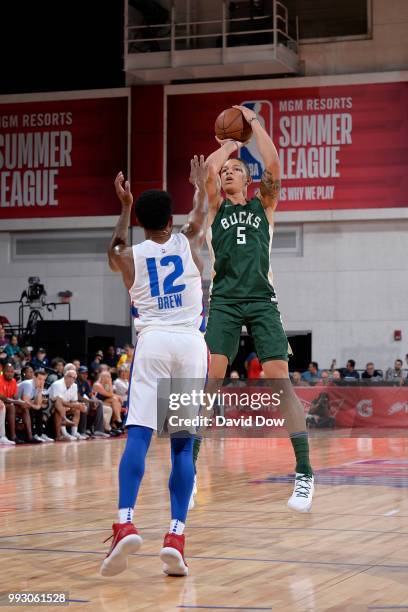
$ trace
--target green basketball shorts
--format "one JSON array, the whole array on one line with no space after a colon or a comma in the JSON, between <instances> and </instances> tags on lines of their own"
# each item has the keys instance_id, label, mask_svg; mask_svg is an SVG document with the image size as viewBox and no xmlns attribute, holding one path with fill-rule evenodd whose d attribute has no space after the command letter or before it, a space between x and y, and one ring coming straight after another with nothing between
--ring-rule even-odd
<instances>
[{"instance_id":1,"label":"green basketball shorts","mask_svg":"<svg viewBox=\"0 0 408 612\"><path fill-rule=\"evenodd\" d=\"M254 342L256 352L261 363L270 360L288 360L289 344L283 327L280 313L276 304L268 301L256 301L233 304L218 303L211 301L209 315L205 337L208 348L212 354L221 354L227 356L230 365L235 358L238 351L242 326L245 325Z\"/></svg>"}]
</instances>

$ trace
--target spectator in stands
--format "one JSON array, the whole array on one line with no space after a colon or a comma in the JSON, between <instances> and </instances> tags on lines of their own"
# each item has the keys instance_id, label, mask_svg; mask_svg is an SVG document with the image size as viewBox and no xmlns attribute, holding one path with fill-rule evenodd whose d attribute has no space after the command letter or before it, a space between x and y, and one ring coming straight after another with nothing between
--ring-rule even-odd
<instances>
[{"instance_id":1,"label":"spectator in stands","mask_svg":"<svg viewBox=\"0 0 408 612\"><path fill-rule=\"evenodd\" d=\"M47 377L46 386L47 388L51 386L54 382L63 378L64 373L65 361L60 357L56 357L51 361L51 366L53 370Z\"/></svg>"},{"instance_id":2,"label":"spectator in stands","mask_svg":"<svg viewBox=\"0 0 408 612\"><path fill-rule=\"evenodd\" d=\"M342 380L343 379L350 379L357 380L361 379L359 374L355 369L355 362L352 358L347 361L346 367L341 369L340 372Z\"/></svg>"},{"instance_id":3,"label":"spectator in stands","mask_svg":"<svg viewBox=\"0 0 408 612\"><path fill-rule=\"evenodd\" d=\"M306 419L306 423L308 427L325 428L335 428L335 419L332 413L330 405L330 399L328 393L324 392L319 394L311 403L310 409Z\"/></svg>"},{"instance_id":4,"label":"spectator in stands","mask_svg":"<svg viewBox=\"0 0 408 612\"><path fill-rule=\"evenodd\" d=\"M31 364L34 369L34 370L39 369L45 369L49 366L49 361L46 355L46 351L45 349L40 347L37 351L35 357L31 360Z\"/></svg>"},{"instance_id":5,"label":"spectator in stands","mask_svg":"<svg viewBox=\"0 0 408 612\"><path fill-rule=\"evenodd\" d=\"M78 370L77 386L78 390L78 398L80 402L86 404L88 408L87 430L92 435L96 437L109 437L109 434L104 432L103 409L103 403L95 397L88 379L88 368L85 366L80 366Z\"/></svg>"},{"instance_id":6,"label":"spectator in stands","mask_svg":"<svg viewBox=\"0 0 408 612\"><path fill-rule=\"evenodd\" d=\"M9 439L17 444L22 444L25 442L16 436L16 416L21 417L25 430L27 443L36 443L37 441L33 439L29 407L26 403L18 400L18 392L17 383L14 377L15 370L13 364L9 363L3 367L3 373L0 377L0 398L6 406L6 416L9 432Z\"/></svg>"},{"instance_id":7,"label":"spectator in stands","mask_svg":"<svg viewBox=\"0 0 408 612\"><path fill-rule=\"evenodd\" d=\"M373 362L369 362L366 364L366 368L361 377L363 380L367 380L376 381L382 380L382 375L380 371L375 369L374 363Z\"/></svg>"},{"instance_id":8,"label":"spectator in stands","mask_svg":"<svg viewBox=\"0 0 408 612\"><path fill-rule=\"evenodd\" d=\"M296 371L291 374L292 385L295 386L307 386L307 383L303 380L302 379L301 373L298 371Z\"/></svg>"},{"instance_id":9,"label":"spectator in stands","mask_svg":"<svg viewBox=\"0 0 408 612\"><path fill-rule=\"evenodd\" d=\"M331 381L330 375L328 371L327 370L323 370L322 372L321 370L320 380L320 384L324 385L328 385Z\"/></svg>"},{"instance_id":10,"label":"spectator in stands","mask_svg":"<svg viewBox=\"0 0 408 612\"><path fill-rule=\"evenodd\" d=\"M97 380L93 386L93 390L96 394L96 398L112 408L112 430L117 430L118 433L123 433L121 418L121 398L113 392L113 388L112 379L109 371L102 371L99 375Z\"/></svg>"},{"instance_id":11,"label":"spectator in stands","mask_svg":"<svg viewBox=\"0 0 408 612\"><path fill-rule=\"evenodd\" d=\"M248 379L259 379L262 368L261 364L255 352L251 352L246 359L244 363L244 366L246 370Z\"/></svg>"},{"instance_id":12,"label":"spectator in stands","mask_svg":"<svg viewBox=\"0 0 408 612\"><path fill-rule=\"evenodd\" d=\"M33 379L25 380L18 385L18 397L29 406L33 433L33 439L40 443L47 442L54 442L54 439L47 436L44 429L43 412L43 393L45 381L47 376L45 370L37 370L34 374Z\"/></svg>"},{"instance_id":13,"label":"spectator in stands","mask_svg":"<svg viewBox=\"0 0 408 612\"><path fill-rule=\"evenodd\" d=\"M6 407L5 403L1 400L0 401L0 445L5 445L10 446L15 445L14 441L8 439L6 435L5 423L6 417Z\"/></svg>"},{"instance_id":14,"label":"spectator in stands","mask_svg":"<svg viewBox=\"0 0 408 612\"><path fill-rule=\"evenodd\" d=\"M9 342L7 337L6 334L3 324L0 323L0 346L7 346Z\"/></svg>"},{"instance_id":15,"label":"spectator in stands","mask_svg":"<svg viewBox=\"0 0 408 612\"><path fill-rule=\"evenodd\" d=\"M332 375L332 382L333 382L341 380L341 375L340 371L336 369L337 370L333 370Z\"/></svg>"},{"instance_id":16,"label":"spectator in stands","mask_svg":"<svg viewBox=\"0 0 408 612\"><path fill-rule=\"evenodd\" d=\"M21 366L23 367L31 363L32 357L32 350L33 350L31 346L24 346L21 351Z\"/></svg>"},{"instance_id":17,"label":"spectator in stands","mask_svg":"<svg viewBox=\"0 0 408 612\"><path fill-rule=\"evenodd\" d=\"M241 380L238 371L234 370L233 369L230 373L229 378L229 382L224 386L229 387L237 387L241 388L246 386L245 381Z\"/></svg>"},{"instance_id":18,"label":"spectator in stands","mask_svg":"<svg viewBox=\"0 0 408 612\"><path fill-rule=\"evenodd\" d=\"M74 359L73 358L72 363L74 366L77 372L77 374L80 367L81 367L81 363L79 359Z\"/></svg>"},{"instance_id":19,"label":"spectator in stands","mask_svg":"<svg viewBox=\"0 0 408 612\"><path fill-rule=\"evenodd\" d=\"M386 373L386 380L389 381L399 382L402 383L403 381L404 376L404 372L402 368L403 363L401 359L396 359L394 363L394 367L393 368L389 367Z\"/></svg>"},{"instance_id":20,"label":"spectator in stands","mask_svg":"<svg viewBox=\"0 0 408 612\"><path fill-rule=\"evenodd\" d=\"M115 347L113 346L109 346L104 357L103 362L108 365L111 370L112 372L112 370L116 371L116 367L118 360Z\"/></svg>"},{"instance_id":21,"label":"spectator in stands","mask_svg":"<svg viewBox=\"0 0 408 612\"><path fill-rule=\"evenodd\" d=\"M18 338L16 335L12 335L9 343L5 348L5 352L10 360L13 360L15 356L20 354L19 353L21 352L21 348L19 346L18 342Z\"/></svg>"},{"instance_id":22,"label":"spectator in stands","mask_svg":"<svg viewBox=\"0 0 408 612\"><path fill-rule=\"evenodd\" d=\"M62 379L54 381L49 389L49 395L55 415L55 428L57 441L73 441L82 438L78 433L78 425L80 417L81 405L78 401L78 395L76 381L77 375L74 370L69 370ZM71 426L71 434L67 433L66 426ZM72 416L72 420L68 419L67 415Z\"/></svg>"},{"instance_id":23,"label":"spectator in stands","mask_svg":"<svg viewBox=\"0 0 408 612\"><path fill-rule=\"evenodd\" d=\"M102 350L98 350L100 351L97 351L92 362L89 367L89 370L94 379L95 378L99 369L101 363L104 356Z\"/></svg>"},{"instance_id":24,"label":"spectator in stands","mask_svg":"<svg viewBox=\"0 0 408 612\"><path fill-rule=\"evenodd\" d=\"M22 367L21 372L21 380L23 381L28 380L32 380L34 377L34 372L33 368L29 365L26 365Z\"/></svg>"},{"instance_id":25,"label":"spectator in stands","mask_svg":"<svg viewBox=\"0 0 408 612\"><path fill-rule=\"evenodd\" d=\"M78 426L78 433L76 437L79 439L84 440L89 438L89 436L86 432L87 426L87 417L89 410L89 405L79 400L80 410L80 416ZM75 365L71 361L64 366L64 377L68 371L73 371L78 377L78 373ZM76 386L78 386L76 381Z\"/></svg>"},{"instance_id":26,"label":"spectator in stands","mask_svg":"<svg viewBox=\"0 0 408 612\"><path fill-rule=\"evenodd\" d=\"M118 370L122 365L127 364L130 368L133 360L134 350L134 345L132 344L127 343L124 347L124 352L119 359L117 366Z\"/></svg>"},{"instance_id":27,"label":"spectator in stands","mask_svg":"<svg viewBox=\"0 0 408 612\"><path fill-rule=\"evenodd\" d=\"M123 406L127 406L129 383L129 376L130 370L129 366L125 364L120 367L118 371L118 378L114 381L113 386L113 390L116 395L120 398Z\"/></svg>"},{"instance_id":28,"label":"spectator in stands","mask_svg":"<svg viewBox=\"0 0 408 612\"><path fill-rule=\"evenodd\" d=\"M309 363L308 370L302 373L302 380L303 380L310 384L311 383L316 383L319 381L321 373L320 372L317 362L313 361Z\"/></svg>"}]
</instances>

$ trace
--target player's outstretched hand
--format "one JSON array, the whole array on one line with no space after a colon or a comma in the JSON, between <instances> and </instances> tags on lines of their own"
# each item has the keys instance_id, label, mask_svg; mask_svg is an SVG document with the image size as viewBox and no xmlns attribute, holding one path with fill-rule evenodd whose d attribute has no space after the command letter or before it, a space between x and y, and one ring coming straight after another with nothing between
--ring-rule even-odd
<instances>
[{"instance_id":1,"label":"player's outstretched hand","mask_svg":"<svg viewBox=\"0 0 408 612\"><path fill-rule=\"evenodd\" d=\"M128 181L124 181L124 176L121 170L116 177L114 182L116 194L123 205L132 206L133 202L133 196L130 190L130 185Z\"/></svg>"},{"instance_id":2,"label":"player's outstretched hand","mask_svg":"<svg viewBox=\"0 0 408 612\"><path fill-rule=\"evenodd\" d=\"M205 160L204 155L195 155L191 160L191 167L189 180L192 185L199 187L205 188L206 176Z\"/></svg>"},{"instance_id":3,"label":"player's outstretched hand","mask_svg":"<svg viewBox=\"0 0 408 612\"><path fill-rule=\"evenodd\" d=\"M249 142L249 140L242 142L237 140L229 139L223 139L225 140L219 139L216 135L215 138L218 143L221 147L227 143L229 142L233 142L237 147L237 150L241 149L244 146Z\"/></svg>"},{"instance_id":4,"label":"player's outstretched hand","mask_svg":"<svg viewBox=\"0 0 408 612\"><path fill-rule=\"evenodd\" d=\"M244 117L247 122L251 122L252 120L257 118L257 116L255 112L251 109L245 106L237 105L233 105L233 109L234 108L238 110L242 113Z\"/></svg>"}]
</instances>

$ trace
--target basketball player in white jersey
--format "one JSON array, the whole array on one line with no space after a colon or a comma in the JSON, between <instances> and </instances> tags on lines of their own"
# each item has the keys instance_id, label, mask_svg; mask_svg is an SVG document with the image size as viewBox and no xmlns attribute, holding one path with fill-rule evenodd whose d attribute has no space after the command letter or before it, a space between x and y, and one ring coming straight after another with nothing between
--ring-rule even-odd
<instances>
[{"instance_id":1,"label":"basketball player in white jersey","mask_svg":"<svg viewBox=\"0 0 408 612\"><path fill-rule=\"evenodd\" d=\"M201 275L202 263L198 254L205 236L206 202L204 184L204 158L195 158L192 162L192 172L197 178L193 209L181 233L172 233L172 203L170 195L166 191L150 190L141 193L135 204L136 216L145 233L145 241L132 247L126 244L133 200L129 184L120 172L115 180L115 189L122 206L122 211L114 233L108 254L111 269L121 272L125 286L129 291L133 309L136 313L135 326L139 336L131 372L129 392L129 410L126 425L128 432L127 444L119 466L119 521L113 524L113 540L110 550L101 567L102 576L113 576L126 569L128 555L138 550L142 543L142 539L133 523L133 512L144 471L145 458L154 430L161 429L162 423L158 422L158 379L168 379L170 384L182 383L184 392L198 380L204 386L207 369L207 348L201 331L203 315ZM169 482L171 508L171 520L169 532L165 536L160 556L164 564L163 571L169 575L187 575L188 568L184 558L184 529L189 502L193 487L194 471L192 456L194 428L170 427L172 469ZM190 416L194 416L192 406Z\"/></svg>"}]
</instances>

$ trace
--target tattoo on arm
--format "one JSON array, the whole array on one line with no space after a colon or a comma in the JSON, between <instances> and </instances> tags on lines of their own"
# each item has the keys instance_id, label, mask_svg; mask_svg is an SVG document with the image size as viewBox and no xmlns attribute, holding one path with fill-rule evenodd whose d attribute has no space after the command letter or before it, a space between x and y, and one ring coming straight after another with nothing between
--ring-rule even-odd
<instances>
[{"instance_id":1,"label":"tattoo on arm","mask_svg":"<svg viewBox=\"0 0 408 612\"><path fill-rule=\"evenodd\" d=\"M281 183L280 179L274 179L273 175L270 171L265 169L262 175L261 184L261 194L265 196L269 196L274 199L278 199L281 187Z\"/></svg>"}]
</instances>

